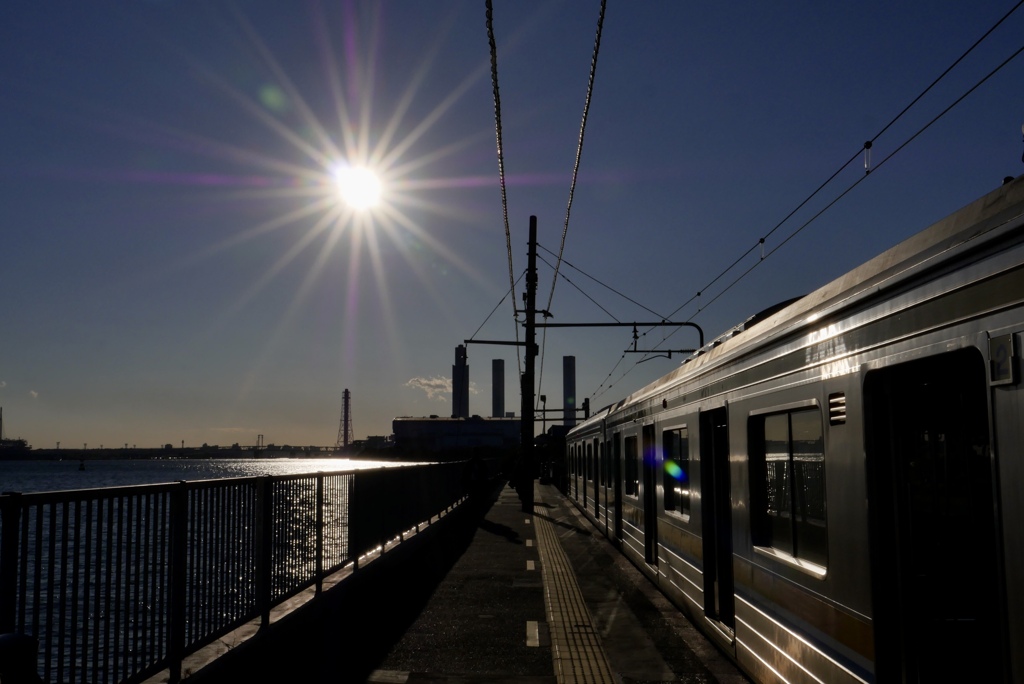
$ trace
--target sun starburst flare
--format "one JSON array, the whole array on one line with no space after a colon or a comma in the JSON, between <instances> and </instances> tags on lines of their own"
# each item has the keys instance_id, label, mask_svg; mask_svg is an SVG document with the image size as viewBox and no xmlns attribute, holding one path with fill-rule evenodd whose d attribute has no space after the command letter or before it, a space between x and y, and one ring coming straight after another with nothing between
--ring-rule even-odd
<instances>
[{"instance_id":1,"label":"sun starburst flare","mask_svg":"<svg viewBox=\"0 0 1024 684\"><path fill-rule=\"evenodd\" d=\"M412 105L428 91L423 87L445 36L440 36L417 66L389 114L374 112L379 20L374 11L358 20L373 25L341 34L339 51L325 16L312 16L310 44L319 58L322 76L315 107L241 10L234 11L237 26L258 59L266 81L258 87L240 86L217 67L179 49L194 75L238 108L245 119L269 133L255 145L150 122L146 127L164 140L243 170L236 177L226 174L220 193L249 213L265 210L263 217L232 233L210 241L199 252L167 267L176 271L287 231L295 236L237 296L220 325L254 305L259 295L276 287L286 272L300 268L302 274L285 308L268 331L257 367L271 358L310 294L325 286L324 273L344 268L343 283L329 286L341 293L339 320L356 320L361 311L378 311L392 346L401 344L392 274L398 269L416 275L442 311L451 306L437 290L437 274L460 273L483 286L489 282L447 242L435 236L425 219L431 215L465 221L472 218L438 193L494 184L493 178L449 177L432 173L441 161L457 156L489 136L486 126L453 139L424 144L457 101L488 73L485 61L473 67L453 88L423 110Z\"/></svg>"}]
</instances>

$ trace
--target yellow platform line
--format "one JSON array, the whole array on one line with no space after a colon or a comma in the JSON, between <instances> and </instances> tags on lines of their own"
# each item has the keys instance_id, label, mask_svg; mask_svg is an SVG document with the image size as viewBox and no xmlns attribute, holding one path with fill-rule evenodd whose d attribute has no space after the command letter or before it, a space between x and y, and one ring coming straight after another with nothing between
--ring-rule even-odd
<instances>
[{"instance_id":1,"label":"yellow platform line","mask_svg":"<svg viewBox=\"0 0 1024 684\"><path fill-rule=\"evenodd\" d=\"M600 644L600 640L567 557L555 533L553 525L545 518L535 514L534 518L538 541L537 547L540 559L555 673L559 684L614 684L611 667Z\"/></svg>"}]
</instances>

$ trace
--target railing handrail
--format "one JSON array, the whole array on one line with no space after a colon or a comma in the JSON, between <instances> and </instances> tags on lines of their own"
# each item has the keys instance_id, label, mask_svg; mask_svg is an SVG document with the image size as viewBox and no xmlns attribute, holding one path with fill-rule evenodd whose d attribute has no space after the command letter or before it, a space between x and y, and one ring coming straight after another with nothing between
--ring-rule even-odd
<instances>
[{"instance_id":1,"label":"railing handrail","mask_svg":"<svg viewBox=\"0 0 1024 684\"><path fill-rule=\"evenodd\" d=\"M291 479L301 479L316 475L354 475L358 473L384 470L430 468L444 463L418 463L402 465L383 466L378 468L361 468L300 473L273 474L193 479L183 478L167 482L124 485L115 485L107 487L89 487L73 489L26 492L16 491L0 491L0 499L6 496L39 497L52 497L60 501L78 499L81 494L96 492L104 493L113 492L120 493L127 492L132 493L136 490L157 490L174 487L184 483L192 487L211 486L228 482L235 482L248 480L252 481L268 478L280 481Z\"/></svg>"}]
</instances>

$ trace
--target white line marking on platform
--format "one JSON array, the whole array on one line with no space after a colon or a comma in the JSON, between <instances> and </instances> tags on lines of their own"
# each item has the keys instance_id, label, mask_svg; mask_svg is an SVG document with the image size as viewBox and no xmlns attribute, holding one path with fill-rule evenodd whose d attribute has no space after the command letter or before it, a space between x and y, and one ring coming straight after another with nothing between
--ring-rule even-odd
<instances>
[{"instance_id":1,"label":"white line marking on platform","mask_svg":"<svg viewBox=\"0 0 1024 684\"><path fill-rule=\"evenodd\" d=\"M367 684L405 684L408 680L410 673L405 671L375 670L367 680Z\"/></svg>"},{"instance_id":2,"label":"white line marking on platform","mask_svg":"<svg viewBox=\"0 0 1024 684\"><path fill-rule=\"evenodd\" d=\"M533 571L536 569L535 566L535 561L533 560L527 560L527 570L529 571Z\"/></svg>"},{"instance_id":3,"label":"white line marking on platform","mask_svg":"<svg viewBox=\"0 0 1024 684\"><path fill-rule=\"evenodd\" d=\"M526 626L526 635L527 633L526 644L529 647L539 647L540 643L539 636L539 625L538 621L527 621Z\"/></svg>"}]
</instances>

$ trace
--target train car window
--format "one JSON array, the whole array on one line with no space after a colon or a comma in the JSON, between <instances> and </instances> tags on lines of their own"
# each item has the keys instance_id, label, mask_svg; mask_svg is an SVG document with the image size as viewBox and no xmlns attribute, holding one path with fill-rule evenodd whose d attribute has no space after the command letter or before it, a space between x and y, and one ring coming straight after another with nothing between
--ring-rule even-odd
<instances>
[{"instance_id":1,"label":"train car window","mask_svg":"<svg viewBox=\"0 0 1024 684\"><path fill-rule=\"evenodd\" d=\"M623 455L625 484L625 494L635 497L638 496L639 488L638 445L638 440L636 436L625 437L624 444L624 451Z\"/></svg>"},{"instance_id":2,"label":"train car window","mask_svg":"<svg viewBox=\"0 0 1024 684\"><path fill-rule=\"evenodd\" d=\"M665 511L677 513L684 516L690 516L690 466L688 428L684 427L663 431L663 449L664 453L663 476L664 505Z\"/></svg>"},{"instance_id":3,"label":"train car window","mask_svg":"<svg viewBox=\"0 0 1024 684\"><path fill-rule=\"evenodd\" d=\"M606 485L606 472L607 454L606 443L600 441L597 445L599 455L598 468L599 483L602 487Z\"/></svg>"},{"instance_id":4,"label":"train car window","mask_svg":"<svg viewBox=\"0 0 1024 684\"><path fill-rule=\"evenodd\" d=\"M772 548L794 558L824 567L827 562L827 520L826 515L823 428L819 409L815 407L750 417L752 525L755 546Z\"/></svg>"}]
</instances>

